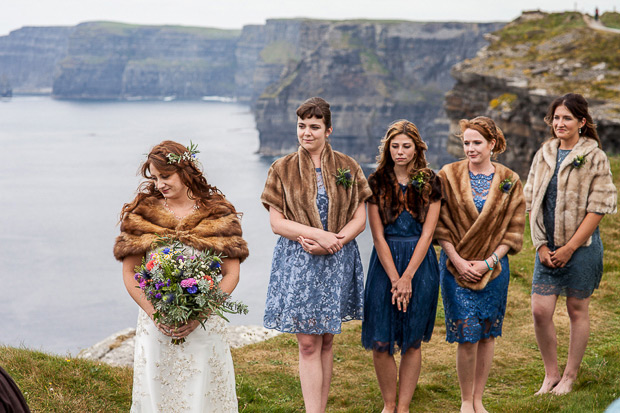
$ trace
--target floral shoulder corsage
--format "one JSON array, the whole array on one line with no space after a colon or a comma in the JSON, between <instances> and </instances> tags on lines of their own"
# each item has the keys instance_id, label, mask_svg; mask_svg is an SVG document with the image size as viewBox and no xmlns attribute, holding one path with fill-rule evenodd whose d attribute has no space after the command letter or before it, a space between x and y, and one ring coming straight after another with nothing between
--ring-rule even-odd
<instances>
[{"instance_id":1,"label":"floral shoulder corsage","mask_svg":"<svg viewBox=\"0 0 620 413\"><path fill-rule=\"evenodd\" d=\"M509 194L514 186L514 179L512 176L509 178L507 178L501 181L499 187L500 191Z\"/></svg>"},{"instance_id":2,"label":"floral shoulder corsage","mask_svg":"<svg viewBox=\"0 0 620 413\"><path fill-rule=\"evenodd\" d=\"M575 157L571 163L572 167L575 168L580 168L586 163L587 163L586 155L579 155Z\"/></svg>"},{"instance_id":3,"label":"floral shoulder corsage","mask_svg":"<svg viewBox=\"0 0 620 413\"><path fill-rule=\"evenodd\" d=\"M428 176L422 171L418 171L418 172L414 174L410 177L409 184L413 186L413 187L417 192L421 192L424 186L428 181Z\"/></svg>"},{"instance_id":4,"label":"floral shoulder corsage","mask_svg":"<svg viewBox=\"0 0 620 413\"><path fill-rule=\"evenodd\" d=\"M338 167L336 175L335 173L336 180L336 184L344 186L345 188L346 189L350 188L353 184L354 182L350 169L346 168L339 168Z\"/></svg>"}]
</instances>

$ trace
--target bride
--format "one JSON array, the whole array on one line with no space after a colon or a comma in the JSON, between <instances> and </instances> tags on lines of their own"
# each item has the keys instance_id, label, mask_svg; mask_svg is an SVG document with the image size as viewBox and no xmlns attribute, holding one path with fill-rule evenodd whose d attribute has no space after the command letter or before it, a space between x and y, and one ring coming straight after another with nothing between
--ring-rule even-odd
<instances>
[{"instance_id":1,"label":"bride","mask_svg":"<svg viewBox=\"0 0 620 413\"><path fill-rule=\"evenodd\" d=\"M131 412L236 412L238 408L232 359L226 336L225 320L217 316L208 317L203 329L197 320L177 327L153 321L154 308L138 287L138 283L134 278L135 268L154 247L154 243L162 236L175 238L187 246L201 251L208 250L223 255L221 289L230 295L238 283L240 263L248 256L247 244L243 239L238 213L217 188L208 184L197 163L195 146L185 147L173 141L164 141L152 149L141 168L141 175L148 180L139 186L137 195L133 201L123 206L121 213L121 233L116 239L114 255L123 265L123 279L128 292L140 307L135 341L133 390ZM172 344L172 339L185 338L183 344Z\"/></svg>"}]
</instances>

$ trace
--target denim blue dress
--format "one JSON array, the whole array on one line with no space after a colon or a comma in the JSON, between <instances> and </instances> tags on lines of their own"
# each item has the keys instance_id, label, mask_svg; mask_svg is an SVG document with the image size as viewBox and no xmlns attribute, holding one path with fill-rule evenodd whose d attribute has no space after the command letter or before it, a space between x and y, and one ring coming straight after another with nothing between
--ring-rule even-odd
<instances>
[{"instance_id":1,"label":"denim blue dress","mask_svg":"<svg viewBox=\"0 0 620 413\"><path fill-rule=\"evenodd\" d=\"M506 306L509 281L509 263L506 255L500 261L502 269L499 276L492 280L481 290L473 290L459 286L456 282L454 275L447 270L447 255L442 250L439 265L440 269L441 289L444 308L446 328L446 340L450 343L454 342L463 343L467 342L474 343L485 338L501 336ZM474 175L470 173L470 178L474 202L479 212L481 212L494 174L488 176L482 175Z\"/></svg>"},{"instance_id":2,"label":"denim blue dress","mask_svg":"<svg viewBox=\"0 0 620 413\"><path fill-rule=\"evenodd\" d=\"M363 269L358 247L355 239L348 243L337 253L329 255L312 255L303 250L298 242L280 236L274 250L270 280L268 288L264 320L264 327L288 333L319 334L337 334L341 332L341 322L363 318ZM329 201L325 189L320 168L317 168L317 204L324 229L327 229L327 216Z\"/></svg>"},{"instance_id":3,"label":"denim blue dress","mask_svg":"<svg viewBox=\"0 0 620 413\"><path fill-rule=\"evenodd\" d=\"M541 263L538 253L536 253L535 264L532 285L532 294L547 295L560 295L582 299L590 297L595 289L599 287L603 271L603 257L604 251L599 229L597 227L592 236L592 243L588 246L583 246L577 249L564 267L558 268L547 267ZM560 166L571 151L558 149L557 159L554 174L547 188L543 202L543 221L547 236L547 245L552 252L557 247L554 243L555 221L555 212L557 196L557 179Z\"/></svg>"},{"instance_id":4,"label":"denim blue dress","mask_svg":"<svg viewBox=\"0 0 620 413\"><path fill-rule=\"evenodd\" d=\"M403 354L411 347L420 348L422 341L428 342L431 338L435 322L439 285L439 269L434 248L430 245L425 257L412 280L412 295L406 313L398 310L397 306L392 304L391 282L379 259L375 248L372 250L365 290L364 319L362 326L362 343L365 348L381 351L388 351L393 355L398 346ZM385 226L384 235L398 273L402 275L410 261L422 231L422 224L411 216L405 209L394 222Z\"/></svg>"}]
</instances>

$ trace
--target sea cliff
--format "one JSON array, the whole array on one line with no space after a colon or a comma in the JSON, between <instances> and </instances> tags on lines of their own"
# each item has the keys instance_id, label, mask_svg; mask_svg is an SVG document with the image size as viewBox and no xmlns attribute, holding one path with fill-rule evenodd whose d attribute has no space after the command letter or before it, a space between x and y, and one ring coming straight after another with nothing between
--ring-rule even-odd
<instances>
[{"instance_id":1,"label":"sea cliff","mask_svg":"<svg viewBox=\"0 0 620 413\"><path fill-rule=\"evenodd\" d=\"M0 83L11 88L13 93L30 94L51 94L54 75L59 62L67 55L69 37L74 27L25 27L11 32L8 36L0 36Z\"/></svg>"},{"instance_id":2,"label":"sea cliff","mask_svg":"<svg viewBox=\"0 0 620 413\"><path fill-rule=\"evenodd\" d=\"M588 100L604 150L611 153L620 152L620 44L620 34L596 28L589 17L576 12L558 13L533 12L527 12L500 30L489 36L490 44L479 52L476 57L457 64L451 71L457 82L445 98L445 109L450 121L451 134L447 147L448 151L456 156L463 154L461 144L454 134L458 129L458 120L485 114L494 119L507 137L508 147L506 153L500 156L500 160L525 178L533 156L540 144L551 136L549 128L543 120L548 106L554 98L569 92L582 93Z\"/></svg>"},{"instance_id":3,"label":"sea cliff","mask_svg":"<svg viewBox=\"0 0 620 413\"><path fill-rule=\"evenodd\" d=\"M233 94L235 65L234 53L239 32L232 30L169 26L140 26L107 22L92 22L78 25L70 35L67 56L58 64L58 72L53 83L53 96L57 98L86 99L119 99L158 98L168 96L179 98L199 98L203 96L228 96Z\"/></svg>"},{"instance_id":4,"label":"sea cliff","mask_svg":"<svg viewBox=\"0 0 620 413\"><path fill-rule=\"evenodd\" d=\"M372 162L377 154L379 141L391 121L406 118L416 123L422 136L429 144L429 160L436 166L452 158L446 157L443 149L448 136L448 124L443 107L444 94L455 84L449 72L452 66L463 59L474 56L486 43L483 35L501 28L502 23L424 23L401 21L329 21L307 20L268 20L265 26L242 32L241 45L245 35L269 34L259 38L264 42L264 48L254 47L255 78L251 88L253 96L258 96L254 105L255 117L260 136L260 153L274 156L291 152L297 145L294 133L296 107L308 97L321 96L330 102L333 116L334 133L329 137L334 148L355 156L360 162Z\"/></svg>"}]
</instances>

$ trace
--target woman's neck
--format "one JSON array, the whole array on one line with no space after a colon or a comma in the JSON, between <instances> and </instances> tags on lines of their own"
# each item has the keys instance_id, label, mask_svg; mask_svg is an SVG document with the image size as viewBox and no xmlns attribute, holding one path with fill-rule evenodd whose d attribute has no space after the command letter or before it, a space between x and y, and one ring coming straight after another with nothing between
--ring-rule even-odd
<instances>
[{"instance_id":1,"label":"woman's neck","mask_svg":"<svg viewBox=\"0 0 620 413\"><path fill-rule=\"evenodd\" d=\"M325 145L323 145L323 146L315 151L312 152L307 150L310 156L315 168L321 168L321 155L325 147Z\"/></svg>"},{"instance_id":2,"label":"woman's neck","mask_svg":"<svg viewBox=\"0 0 620 413\"><path fill-rule=\"evenodd\" d=\"M187 196L182 196L184 197L176 198L165 198L164 200L168 207L172 208L183 209L187 209L191 208L195 205L195 201L191 199Z\"/></svg>"},{"instance_id":3,"label":"woman's neck","mask_svg":"<svg viewBox=\"0 0 620 413\"><path fill-rule=\"evenodd\" d=\"M398 165L394 165L394 172L397 179L399 183L404 184L408 183L409 179L409 172L407 168L407 166Z\"/></svg>"},{"instance_id":4,"label":"woman's neck","mask_svg":"<svg viewBox=\"0 0 620 413\"><path fill-rule=\"evenodd\" d=\"M559 149L566 150L572 150L574 147L578 142L580 137L579 135L575 135L575 136L568 139L560 139L560 142Z\"/></svg>"},{"instance_id":5,"label":"woman's neck","mask_svg":"<svg viewBox=\"0 0 620 413\"><path fill-rule=\"evenodd\" d=\"M495 168L492 163L490 159L486 161L481 163L475 163L469 162L468 165L469 171L473 173L474 174L480 174L489 175L495 171Z\"/></svg>"}]
</instances>

